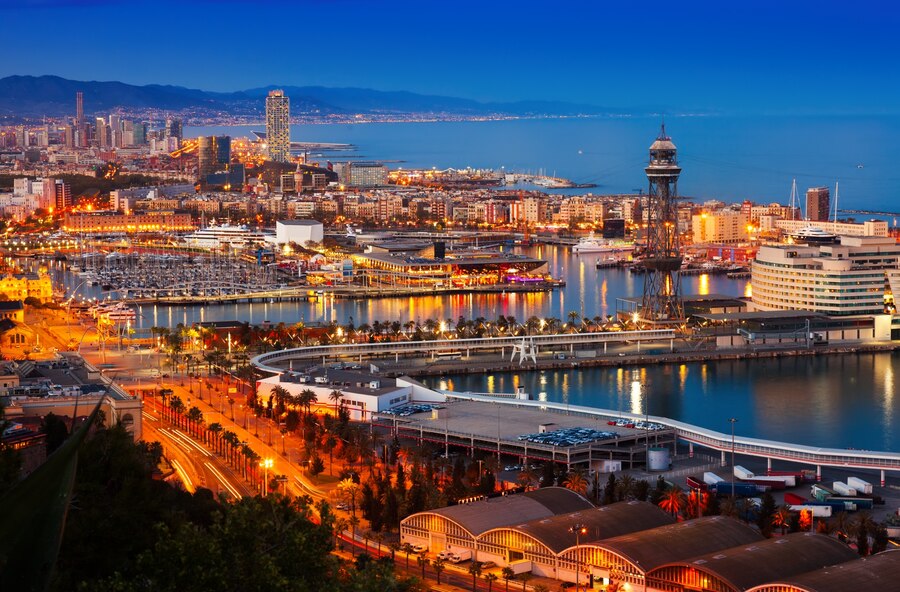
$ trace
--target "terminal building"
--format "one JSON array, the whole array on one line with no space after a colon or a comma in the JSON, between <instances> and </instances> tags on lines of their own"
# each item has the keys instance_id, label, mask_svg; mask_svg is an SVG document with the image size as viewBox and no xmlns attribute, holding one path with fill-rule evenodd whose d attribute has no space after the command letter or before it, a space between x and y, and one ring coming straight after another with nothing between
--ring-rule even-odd
<instances>
[{"instance_id":1,"label":"terminal building","mask_svg":"<svg viewBox=\"0 0 900 592\"><path fill-rule=\"evenodd\" d=\"M850 547L829 536L806 532L766 539L755 529L733 518L712 516L679 522L649 502L630 501L595 507L578 494L562 488L550 487L526 493L493 498L414 514L401 521L401 542L426 547L429 553L453 554L457 559L496 563L498 569L509 566L513 571L584 584L593 589L595 583L617 583L627 590L648 590L654 592L688 592L693 591L728 592L819 592L861 588L852 586L854 576L865 582L888 582L890 576L896 577L899 551L887 552L862 561ZM828 577L836 577L845 587L828 586Z\"/></svg>"},{"instance_id":2,"label":"terminal building","mask_svg":"<svg viewBox=\"0 0 900 592\"><path fill-rule=\"evenodd\" d=\"M470 287L508 283L539 283L547 280L548 266L546 261L526 256L494 251L446 251L444 243L439 242L423 248L412 248L407 244L399 246L399 251L387 246L371 246L365 253L352 255L354 266L365 271L365 275L369 284L384 284L394 286L427 287Z\"/></svg>"},{"instance_id":3,"label":"terminal building","mask_svg":"<svg viewBox=\"0 0 900 592\"><path fill-rule=\"evenodd\" d=\"M760 247L751 269L752 301L754 309L758 311L792 310L816 312L831 316L875 315L884 313L891 272L897 272L900 258L900 247L893 238L842 236L839 244L807 245L768 245Z\"/></svg>"}]
</instances>

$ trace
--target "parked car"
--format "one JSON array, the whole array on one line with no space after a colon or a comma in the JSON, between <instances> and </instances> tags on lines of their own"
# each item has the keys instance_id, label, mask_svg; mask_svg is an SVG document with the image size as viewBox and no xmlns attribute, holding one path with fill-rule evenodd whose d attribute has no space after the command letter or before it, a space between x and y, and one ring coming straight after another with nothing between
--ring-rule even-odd
<instances>
[{"instance_id":1,"label":"parked car","mask_svg":"<svg viewBox=\"0 0 900 592\"><path fill-rule=\"evenodd\" d=\"M417 553L421 554L427 552L428 549L427 546L421 544L417 544L412 547L414 552Z\"/></svg>"}]
</instances>

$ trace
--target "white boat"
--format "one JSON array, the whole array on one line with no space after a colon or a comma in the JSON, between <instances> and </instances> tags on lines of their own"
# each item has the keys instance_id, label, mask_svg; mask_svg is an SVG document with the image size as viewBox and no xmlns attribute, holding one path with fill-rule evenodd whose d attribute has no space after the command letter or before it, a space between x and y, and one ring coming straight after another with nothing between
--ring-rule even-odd
<instances>
[{"instance_id":1,"label":"white boat","mask_svg":"<svg viewBox=\"0 0 900 592\"><path fill-rule=\"evenodd\" d=\"M272 244L276 241L274 233L249 229L247 226L240 226L222 225L204 228L183 237L184 243L190 246L213 249L223 246L238 248L256 245L263 245Z\"/></svg>"},{"instance_id":2,"label":"white boat","mask_svg":"<svg viewBox=\"0 0 900 592\"><path fill-rule=\"evenodd\" d=\"M790 235L794 243L819 244L832 244L838 242L838 235L828 232L821 228L810 224L798 230Z\"/></svg>"},{"instance_id":3,"label":"white boat","mask_svg":"<svg viewBox=\"0 0 900 592\"><path fill-rule=\"evenodd\" d=\"M581 238L579 242L572 247L572 252L577 254L600 253L611 254L632 251L633 245L623 242L615 243L606 239L596 237L592 231L588 236Z\"/></svg>"}]
</instances>

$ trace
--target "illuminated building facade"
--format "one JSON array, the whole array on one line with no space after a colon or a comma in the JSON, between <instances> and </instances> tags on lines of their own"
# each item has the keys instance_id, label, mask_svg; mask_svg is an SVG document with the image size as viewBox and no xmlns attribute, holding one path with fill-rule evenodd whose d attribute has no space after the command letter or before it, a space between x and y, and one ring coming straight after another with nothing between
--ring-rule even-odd
<instances>
[{"instance_id":1,"label":"illuminated building facade","mask_svg":"<svg viewBox=\"0 0 900 592\"><path fill-rule=\"evenodd\" d=\"M271 90L266 100L266 136L268 155L269 160L277 162L288 162L290 158L290 102L289 97L285 96L283 90Z\"/></svg>"},{"instance_id":2,"label":"illuminated building facade","mask_svg":"<svg viewBox=\"0 0 900 592\"><path fill-rule=\"evenodd\" d=\"M758 310L797 310L817 312L832 316L880 314L884 312L887 286L897 272L900 247L892 238L843 236L840 244L815 246L799 245L761 246L751 267L754 308Z\"/></svg>"},{"instance_id":3,"label":"illuminated building facade","mask_svg":"<svg viewBox=\"0 0 900 592\"><path fill-rule=\"evenodd\" d=\"M66 214L63 225L63 230L71 233L86 234L136 233L143 232L169 232L190 231L196 228L190 213L175 211L154 211L128 214L114 212L72 213Z\"/></svg>"},{"instance_id":4,"label":"illuminated building facade","mask_svg":"<svg viewBox=\"0 0 900 592\"><path fill-rule=\"evenodd\" d=\"M39 299L42 302L49 302L52 298L52 285L50 277L46 274L26 273L24 274L8 274L0 278L0 294L2 294L9 300L19 300L23 301L27 298L31 297Z\"/></svg>"}]
</instances>

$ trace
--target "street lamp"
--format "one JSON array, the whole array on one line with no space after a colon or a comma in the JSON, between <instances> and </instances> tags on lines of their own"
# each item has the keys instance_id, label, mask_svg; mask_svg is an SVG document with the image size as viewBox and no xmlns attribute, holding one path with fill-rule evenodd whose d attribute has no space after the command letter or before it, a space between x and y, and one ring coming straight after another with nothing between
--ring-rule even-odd
<instances>
[{"instance_id":1,"label":"street lamp","mask_svg":"<svg viewBox=\"0 0 900 592\"><path fill-rule=\"evenodd\" d=\"M587 528L584 524L576 523L568 530L575 534L576 541L575 556L575 586L576 592L579 588L579 575L580 567L579 563L580 551L580 536L587 533Z\"/></svg>"},{"instance_id":2,"label":"street lamp","mask_svg":"<svg viewBox=\"0 0 900 592\"><path fill-rule=\"evenodd\" d=\"M731 494L732 498L732 503L735 498L735 475L734 471L735 467L735 423L739 420L736 418L730 418L728 420L731 424L732 450L732 476L731 474L732 492Z\"/></svg>"},{"instance_id":3,"label":"street lamp","mask_svg":"<svg viewBox=\"0 0 900 592\"><path fill-rule=\"evenodd\" d=\"M268 482L268 470L273 467L274 462L270 457L260 462L260 466L264 468L263 496L265 497L267 496Z\"/></svg>"}]
</instances>

